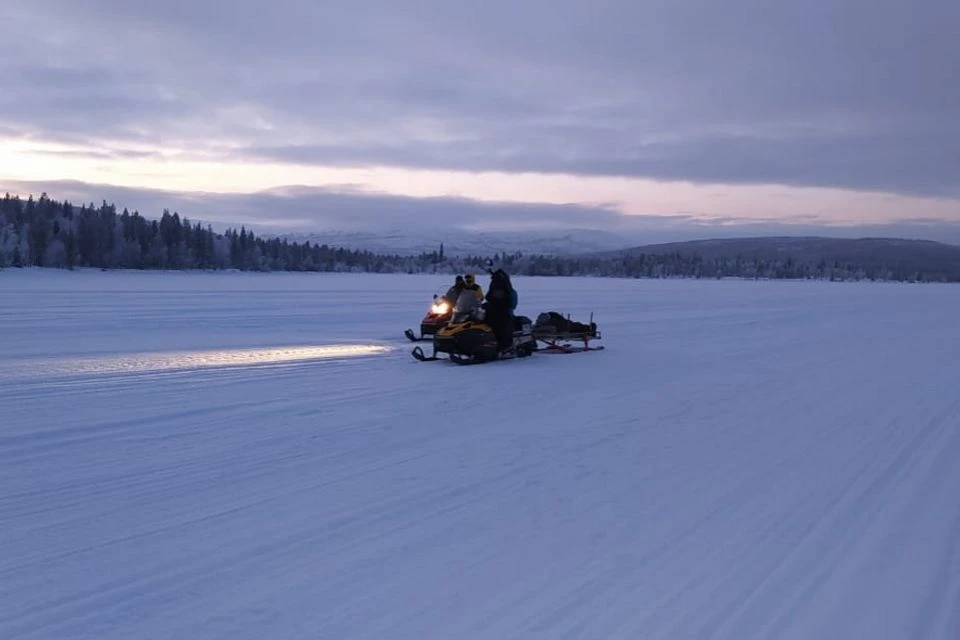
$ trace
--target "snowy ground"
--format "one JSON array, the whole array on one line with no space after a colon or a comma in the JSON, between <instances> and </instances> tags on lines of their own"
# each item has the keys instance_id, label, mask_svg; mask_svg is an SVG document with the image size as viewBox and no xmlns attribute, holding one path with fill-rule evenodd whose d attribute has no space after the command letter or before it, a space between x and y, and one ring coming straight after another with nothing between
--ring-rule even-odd
<instances>
[{"instance_id":1,"label":"snowy ground","mask_svg":"<svg viewBox=\"0 0 960 640\"><path fill-rule=\"evenodd\" d=\"M70 273L7 270L0 280L0 639L519 638L943 638L960 638L960 295L957 286L863 284L517 279L522 313L553 309L584 319L595 310L607 349L591 354L547 355L475 367L413 361L401 331L416 326L431 293L448 279L398 276Z\"/></svg>"}]
</instances>

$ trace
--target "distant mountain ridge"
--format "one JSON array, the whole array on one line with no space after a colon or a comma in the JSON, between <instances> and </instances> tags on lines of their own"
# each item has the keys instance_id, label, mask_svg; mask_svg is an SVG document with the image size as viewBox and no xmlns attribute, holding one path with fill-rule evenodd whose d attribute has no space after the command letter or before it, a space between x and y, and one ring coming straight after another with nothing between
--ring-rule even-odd
<instances>
[{"instance_id":1,"label":"distant mountain ridge","mask_svg":"<svg viewBox=\"0 0 960 640\"><path fill-rule=\"evenodd\" d=\"M747 251L763 253L770 257L788 252L805 251L818 251L823 252L856 250L862 253L880 250L942 250L953 251L960 250L960 246L931 240L879 237L842 238L822 236L746 236L744 237L704 239L642 245L621 249L622 253L648 252L653 251L660 252L685 251L694 250L703 255L717 256L732 251Z\"/></svg>"},{"instance_id":2,"label":"distant mountain ridge","mask_svg":"<svg viewBox=\"0 0 960 640\"><path fill-rule=\"evenodd\" d=\"M682 256L693 256L710 261L739 259L772 263L787 263L814 267L818 265L847 265L869 271L888 270L904 274L921 273L933 276L943 276L952 280L960 279L960 246L928 240L874 237L860 238L837 238L817 236L779 236L775 237L751 237L699 240L643 245L620 250L593 253L593 257L610 259L623 258L636 258L640 256L678 254Z\"/></svg>"},{"instance_id":3,"label":"distant mountain ridge","mask_svg":"<svg viewBox=\"0 0 960 640\"><path fill-rule=\"evenodd\" d=\"M372 232L350 231L333 231L285 234L278 236L292 242L303 242L362 250L383 254L413 255L435 251L443 244L445 256L491 255L498 253L514 253L552 255L571 255L609 251L627 248L632 244L631 239L620 234L595 229L565 229L561 230L538 232L480 232L449 230L414 232L395 230Z\"/></svg>"},{"instance_id":4,"label":"distant mountain ridge","mask_svg":"<svg viewBox=\"0 0 960 640\"><path fill-rule=\"evenodd\" d=\"M652 277L718 277L808 278L949 281L960 281L960 246L929 240L880 237L843 238L820 236L756 236L704 239L629 246L629 236L594 230L570 230L541 233L449 232L439 231L419 234L397 231L371 233L347 231L284 235L287 240L369 251L384 255L414 256L437 253L442 243L445 258L454 260L480 256L510 256L509 265L515 272L542 275L569 275L580 274Z\"/></svg>"}]
</instances>

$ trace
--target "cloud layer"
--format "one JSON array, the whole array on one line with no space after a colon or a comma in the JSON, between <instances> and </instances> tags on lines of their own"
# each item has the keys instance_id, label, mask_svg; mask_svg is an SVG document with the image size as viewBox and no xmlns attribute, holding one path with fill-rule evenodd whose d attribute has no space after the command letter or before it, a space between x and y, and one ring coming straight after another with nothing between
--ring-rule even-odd
<instances>
[{"instance_id":1,"label":"cloud layer","mask_svg":"<svg viewBox=\"0 0 960 640\"><path fill-rule=\"evenodd\" d=\"M158 157L162 149L180 158L232 162L286 162L319 167L383 167L608 176L728 184L767 184L877 191L903 195L960 198L960 38L960 4L954 1L830 0L784 3L749 0L553 1L458 3L445 0L318 2L311 0L221 0L132 3L125 0L34 0L2 4L6 54L0 60L0 136L58 142L69 146L53 154L83 154L92 159Z\"/></svg>"}]
</instances>

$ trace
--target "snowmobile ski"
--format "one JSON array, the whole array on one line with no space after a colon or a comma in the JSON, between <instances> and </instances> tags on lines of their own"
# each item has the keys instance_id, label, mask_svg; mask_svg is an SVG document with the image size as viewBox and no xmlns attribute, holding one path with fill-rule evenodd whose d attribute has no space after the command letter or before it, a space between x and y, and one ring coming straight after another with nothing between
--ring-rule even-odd
<instances>
[{"instance_id":1,"label":"snowmobile ski","mask_svg":"<svg viewBox=\"0 0 960 640\"><path fill-rule=\"evenodd\" d=\"M420 346L415 346L411 352L413 357L417 360L422 362L439 360L438 356L434 355L430 356L426 356Z\"/></svg>"}]
</instances>

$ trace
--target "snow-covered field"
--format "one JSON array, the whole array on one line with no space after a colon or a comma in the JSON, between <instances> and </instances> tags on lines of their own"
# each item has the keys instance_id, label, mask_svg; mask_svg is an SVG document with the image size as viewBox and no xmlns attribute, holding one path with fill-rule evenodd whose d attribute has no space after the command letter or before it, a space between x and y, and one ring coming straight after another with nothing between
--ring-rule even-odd
<instances>
[{"instance_id":1,"label":"snow-covered field","mask_svg":"<svg viewBox=\"0 0 960 640\"><path fill-rule=\"evenodd\" d=\"M413 361L401 330L416 326L430 296L448 277L266 274L71 273L0 271L0 639L493 638L816 638L959 638L960 620L960 290L956 286L715 281L645 281L517 278L521 313L560 310L582 320L595 310L607 350L589 354L549 355L472 367Z\"/></svg>"}]
</instances>

